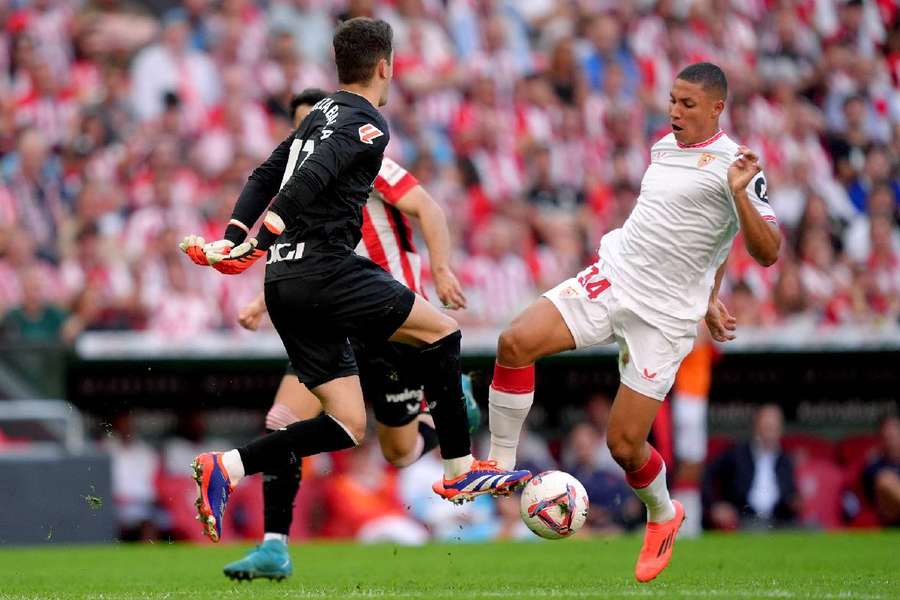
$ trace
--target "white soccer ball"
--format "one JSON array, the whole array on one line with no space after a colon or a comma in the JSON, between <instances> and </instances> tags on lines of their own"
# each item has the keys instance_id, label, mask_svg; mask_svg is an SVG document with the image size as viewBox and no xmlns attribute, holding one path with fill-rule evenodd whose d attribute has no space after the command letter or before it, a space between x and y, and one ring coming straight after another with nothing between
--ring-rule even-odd
<instances>
[{"instance_id":1,"label":"white soccer ball","mask_svg":"<svg viewBox=\"0 0 900 600\"><path fill-rule=\"evenodd\" d=\"M527 527L538 536L548 539L558 539L570 537L582 527L588 514L589 501L585 488L574 476L561 471L545 471L534 476L523 489L520 507L520 514Z\"/></svg>"}]
</instances>

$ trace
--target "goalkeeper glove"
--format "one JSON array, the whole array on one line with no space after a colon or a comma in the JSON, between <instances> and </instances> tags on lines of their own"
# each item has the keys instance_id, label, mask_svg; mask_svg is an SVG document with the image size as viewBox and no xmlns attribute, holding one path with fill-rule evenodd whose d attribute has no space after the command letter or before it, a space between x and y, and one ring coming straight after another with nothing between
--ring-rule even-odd
<instances>
[{"instance_id":1,"label":"goalkeeper glove","mask_svg":"<svg viewBox=\"0 0 900 600\"><path fill-rule=\"evenodd\" d=\"M179 245L180 249L187 254L194 263L201 266L210 266L209 256L220 257L228 255L234 246L243 242L249 230L246 225L235 219L230 219L223 239L208 243L200 236L190 235L185 237Z\"/></svg>"},{"instance_id":2,"label":"goalkeeper glove","mask_svg":"<svg viewBox=\"0 0 900 600\"><path fill-rule=\"evenodd\" d=\"M209 266L210 264L207 258L207 253L217 255L227 255L235 244L229 240L224 239L206 243L203 237L194 235L187 235L179 245L180 249L196 264L202 266Z\"/></svg>"},{"instance_id":3,"label":"goalkeeper glove","mask_svg":"<svg viewBox=\"0 0 900 600\"><path fill-rule=\"evenodd\" d=\"M218 271L224 274L239 274L247 269L260 258L266 255L268 249L283 231L285 227L283 220L275 213L268 211L256 238L250 238L222 253L215 251L205 254L209 264Z\"/></svg>"}]
</instances>

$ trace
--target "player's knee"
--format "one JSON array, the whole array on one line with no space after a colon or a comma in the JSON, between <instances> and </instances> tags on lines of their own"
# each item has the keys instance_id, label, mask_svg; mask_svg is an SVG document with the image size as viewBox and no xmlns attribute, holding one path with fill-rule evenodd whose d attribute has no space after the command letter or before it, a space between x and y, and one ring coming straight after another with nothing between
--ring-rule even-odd
<instances>
[{"instance_id":1,"label":"player's knee","mask_svg":"<svg viewBox=\"0 0 900 600\"><path fill-rule=\"evenodd\" d=\"M385 460L393 466L398 468L402 468L411 464L409 458L414 449L395 444L382 444L382 453Z\"/></svg>"},{"instance_id":2,"label":"player's knee","mask_svg":"<svg viewBox=\"0 0 900 600\"><path fill-rule=\"evenodd\" d=\"M365 412L358 414L343 414L339 415L333 414L329 414L344 430L352 439L356 446L361 445L365 438L366 432L366 421Z\"/></svg>"},{"instance_id":3,"label":"player's knee","mask_svg":"<svg viewBox=\"0 0 900 600\"><path fill-rule=\"evenodd\" d=\"M515 325L504 330L500 335L498 343L498 361L505 366L514 367L525 366L532 363L535 360L528 348L527 338L524 329Z\"/></svg>"},{"instance_id":4,"label":"player's knee","mask_svg":"<svg viewBox=\"0 0 900 600\"><path fill-rule=\"evenodd\" d=\"M439 331L437 335L437 339L442 339L452 334L460 329L458 322L452 317L444 313L439 313L441 318L440 322L438 324Z\"/></svg>"},{"instance_id":5,"label":"player's knee","mask_svg":"<svg viewBox=\"0 0 900 600\"><path fill-rule=\"evenodd\" d=\"M611 454L614 459L626 472L636 470L641 467L641 460L643 448L646 440L624 430L610 430L607 437L607 444Z\"/></svg>"}]
</instances>

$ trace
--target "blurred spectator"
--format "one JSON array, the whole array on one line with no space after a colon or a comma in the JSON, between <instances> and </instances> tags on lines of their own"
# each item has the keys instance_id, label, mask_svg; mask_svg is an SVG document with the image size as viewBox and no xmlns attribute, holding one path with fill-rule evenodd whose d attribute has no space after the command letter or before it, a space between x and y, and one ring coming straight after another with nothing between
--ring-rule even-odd
<instances>
[{"instance_id":1,"label":"blurred spectator","mask_svg":"<svg viewBox=\"0 0 900 600\"><path fill-rule=\"evenodd\" d=\"M756 410L753 420L753 438L727 450L709 465L704 476L703 489L704 503L710 524L717 529L731 530L740 527L763 528L775 525L783 526L793 524L796 515L797 491L792 460L782 449L783 416L779 406L767 403Z\"/></svg>"},{"instance_id":2,"label":"blurred spectator","mask_svg":"<svg viewBox=\"0 0 900 600\"><path fill-rule=\"evenodd\" d=\"M207 410L190 409L183 412L179 412L175 429L165 442L162 453L162 467L166 475L177 475L188 476L192 475L191 463L196 456L209 448L226 448L230 442L223 439L211 439L207 433L210 414Z\"/></svg>"},{"instance_id":3,"label":"blurred spectator","mask_svg":"<svg viewBox=\"0 0 900 600\"><path fill-rule=\"evenodd\" d=\"M132 416L124 411L115 417L112 424L106 424L109 429L108 434L101 442L112 459L112 486L121 538L130 541L153 539L158 537L157 524L158 518L156 505L157 497L155 479L159 464L159 456L151 446L139 438L134 430Z\"/></svg>"},{"instance_id":4,"label":"blurred spectator","mask_svg":"<svg viewBox=\"0 0 900 600\"><path fill-rule=\"evenodd\" d=\"M566 438L567 446L563 453L570 458L563 463L564 470L578 479L586 489L591 506L587 525L593 530L599 532L613 532L635 524L641 517L642 511L640 503L628 485L620 468L617 472L600 464L598 457L604 455L602 449L607 445L590 423L579 423L571 430Z\"/></svg>"},{"instance_id":5,"label":"blurred spectator","mask_svg":"<svg viewBox=\"0 0 900 600\"><path fill-rule=\"evenodd\" d=\"M269 4L268 15L270 29L281 31L291 32L294 37L297 48L301 56L315 64L321 65L326 63L330 58L331 41L333 20L325 9L328 3L320 0L274 0Z\"/></svg>"},{"instance_id":6,"label":"blurred spectator","mask_svg":"<svg viewBox=\"0 0 900 600\"><path fill-rule=\"evenodd\" d=\"M866 468L862 474L863 488L869 500L874 503L877 508L879 517L883 524L889 526L900 526L900 419L896 416L889 416L882 420L879 427L879 434L880 438L878 455L874 459Z\"/></svg>"},{"instance_id":7,"label":"blurred spectator","mask_svg":"<svg viewBox=\"0 0 900 600\"><path fill-rule=\"evenodd\" d=\"M501 530L507 535L516 532L508 527L508 516L500 520L495 519L493 499L485 496L478 497L474 501L457 506L443 500L431 492L431 483L442 477L443 469L437 449L422 457L410 466L400 470L398 474L400 497L406 510L429 529L432 540L471 542L492 540Z\"/></svg>"},{"instance_id":8,"label":"blurred spectator","mask_svg":"<svg viewBox=\"0 0 900 600\"><path fill-rule=\"evenodd\" d=\"M132 93L132 101L138 116L143 120L151 119L162 113L165 92L176 92L184 103L184 110L190 123L199 126L204 114L204 110L212 105L219 97L219 77L212 62L207 55L190 47L187 14L181 9L172 9L164 18L160 42L145 48L136 56L132 66L132 78L134 82Z\"/></svg>"},{"instance_id":9,"label":"blurred spectator","mask_svg":"<svg viewBox=\"0 0 900 600\"><path fill-rule=\"evenodd\" d=\"M325 524L323 533L340 536L351 536L364 543L389 542L412 545L424 544L428 539L428 534L424 527L409 516L400 500L396 470L388 467L375 443L371 441L365 441L360 447L346 453L346 469L333 475L324 481L324 496L326 504L330 509L329 521ZM375 436L368 436L365 440L375 440Z\"/></svg>"},{"instance_id":10,"label":"blurred spectator","mask_svg":"<svg viewBox=\"0 0 900 600\"><path fill-rule=\"evenodd\" d=\"M627 97L633 97L637 89L640 75L637 62L627 43L622 36L622 23L612 14L598 14L587 26L587 37L591 45L587 51L584 60L584 69L586 73L588 83L593 90L598 91L603 89L607 75L611 71L613 66L619 67L625 80L625 88Z\"/></svg>"},{"instance_id":11,"label":"blurred spectator","mask_svg":"<svg viewBox=\"0 0 900 600\"><path fill-rule=\"evenodd\" d=\"M476 253L463 264L460 274L464 285L472 291L468 294L468 308L459 315L460 321L481 324L494 324L508 321L534 297L535 289L531 274L517 246L522 243L521 226L506 217L495 217L491 222L481 227L475 234Z\"/></svg>"},{"instance_id":12,"label":"blurred spectator","mask_svg":"<svg viewBox=\"0 0 900 600\"><path fill-rule=\"evenodd\" d=\"M521 517L520 506L520 497L517 495L503 497L502 496L495 498L495 505L497 509L500 527L494 538L498 540L534 540L533 534L527 527Z\"/></svg>"},{"instance_id":13,"label":"blurred spectator","mask_svg":"<svg viewBox=\"0 0 900 600\"><path fill-rule=\"evenodd\" d=\"M31 236L37 244L37 255L55 262L59 259L56 243L67 206L63 188L61 166L58 159L53 155L47 139L41 131L35 128L26 128L18 137L15 151L4 156L0 164L3 188L0 188L0 205L4 224L19 228Z\"/></svg>"},{"instance_id":14,"label":"blurred spectator","mask_svg":"<svg viewBox=\"0 0 900 600\"><path fill-rule=\"evenodd\" d=\"M758 327L764 325L764 317L762 313L762 308L752 289L745 281L741 280L732 286L730 292L730 302L729 304L731 312L737 320L741 327Z\"/></svg>"},{"instance_id":15,"label":"blurred spectator","mask_svg":"<svg viewBox=\"0 0 900 600\"><path fill-rule=\"evenodd\" d=\"M51 342L58 341L61 336L61 331L66 318L66 313L62 309L47 302L44 289L45 285L40 273L36 268L24 272L22 279L22 304L8 312L0 325L4 336L21 341L32 342Z\"/></svg>"}]
</instances>

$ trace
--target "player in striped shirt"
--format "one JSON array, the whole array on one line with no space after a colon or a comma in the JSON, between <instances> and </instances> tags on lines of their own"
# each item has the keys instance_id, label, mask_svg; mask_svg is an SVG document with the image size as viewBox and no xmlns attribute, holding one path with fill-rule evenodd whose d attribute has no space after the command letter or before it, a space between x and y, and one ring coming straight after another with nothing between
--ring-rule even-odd
<instances>
[{"instance_id":1,"label":"player in striped shirt","mask_svg":"<svg viewBox=\"0 0 900 600\"><path fill-rule=\"evenodd\" d=\"M466 300L458 280L449 266L450 243L446 220L441 209L412 174L386 156L363 211L362 239L356 249L357 253L370 259L390 273L414 292L423 295L421 258L416 250L408 217L416 217L419 221L429 254L432 275L438 296L445 307L454 309L465 308ZM378 438L385 459L396 467L406 467L437 446L437 436L430 417L423 413L423 386L415 372L414 348L390 342L374 348L352 339L365 398L373 405ZM263 543L242 559L224 566L224 574L231 579L282 578L291 575L292 567L286 544L292 519L294 499L299 489L302 472L297 464L263 475L265 533ZM277 430L297 421L316 417L323 410L319 401L300 381L289 364L266 418L266 431ZM314 105L328 95L323 90L307 89L293 99L291 105L296 128ZM266 311L263 293L240 311L239 320L245 329L256 330ZM470 428L475 429L480 421L480 412L472 397L468 377L463 377L463 387L466 397Z\"/></svg>"}]
</instances>

